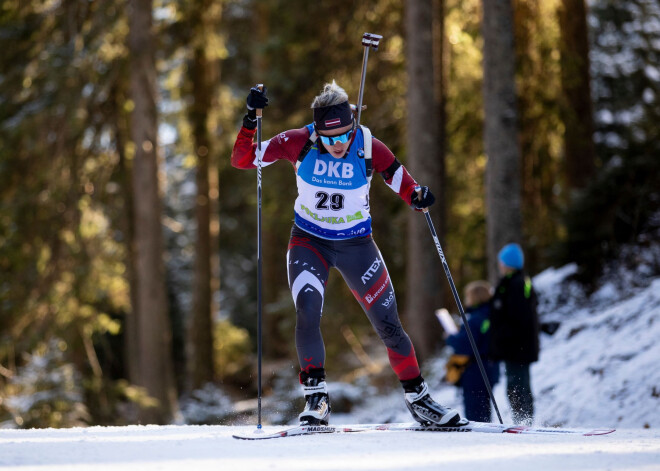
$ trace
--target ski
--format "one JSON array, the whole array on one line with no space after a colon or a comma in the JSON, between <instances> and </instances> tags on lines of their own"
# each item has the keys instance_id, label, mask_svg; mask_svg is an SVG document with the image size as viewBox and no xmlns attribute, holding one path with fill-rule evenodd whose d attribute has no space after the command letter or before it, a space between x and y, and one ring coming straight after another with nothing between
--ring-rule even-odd
<instances>
[{"instance_id":1,"label":"ski","mask_svg":"<svg viewBox=\"0 0 660 471\"><path fill-rule=\"evenodd\" d=\"M364 424L332 426L298 426L267 434L254 433L249 435L245 434L234 434L233 438L248 440L257 440L326 433L344 433L390 431L450 432L502 433L519 434L579 435L584 436L595 436L613 433L615 429L606 428L600 429L584 429L568 428L538 427L476 422L471 421L463 425L451 426L425 426L415 423Z\"/></svg>"},{"instance_id":2,"label":"ski","mask_svg":"<svg viewBox=\"0 0 660 471\"><path fill-rule=\"evenodd\" d=\"M271 433L254 432L251 434L233 434L233 438L245 440L258 440L307 435L329 433L360 432L370 430L366 428L358 428L361 426L352 426L348 427L336 426L312 425L302 425L285 429Z\"/></svg>"},{"instance_id":3,"label":"ski","mask_svg":"<svg viewBox=\"0 0 660 471\"><path fill-rule=\"evenodd\" d=\"M402 431L448 432L467 432L490 433L533 434L542 434L563 435L567 434L589 436L602 435L613 433L615 429L604 428L602 429L584 429L524 426L507 424L486 423L470 421L467 424L455 426L424 426L419 424L413 423L374 424L370 425L358 425L359 430Z\"/></svg>"}]
</instances>

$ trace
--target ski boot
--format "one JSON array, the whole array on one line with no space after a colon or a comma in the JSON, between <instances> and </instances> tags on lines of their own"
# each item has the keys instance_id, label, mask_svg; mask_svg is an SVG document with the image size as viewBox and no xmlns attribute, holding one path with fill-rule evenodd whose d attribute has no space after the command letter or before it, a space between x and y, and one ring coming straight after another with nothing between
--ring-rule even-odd
<instances>
[{"instance_id":1,"label":"ski boot","mask_svg":"<svg viewBox=\"0 0 660 471\"><path fill-rule=\"evenodd\" d=\"M433 425L438 426L449 427L465 425L467 421L462 419L457 411L453 409L445 407L434 401L429 394L427 385L421 377L412 380L402 381L405 392L405 402L414 419L421 424L427 426Z\"/></svg>"},{"instance_id":2,"label":"ski boot","mask_svg":"<svg viewBox=\"0 0 660 471\"><path fill-rule=\"evenodd\" d=\"M299 414L299 420L301 425L328 425L331 411L330 402L325 380L325 371L322 369L313 369L308 372L302 371L300 374L300 380L305 398L306 402L303 412Z\"/></svg>"}]
</instances>

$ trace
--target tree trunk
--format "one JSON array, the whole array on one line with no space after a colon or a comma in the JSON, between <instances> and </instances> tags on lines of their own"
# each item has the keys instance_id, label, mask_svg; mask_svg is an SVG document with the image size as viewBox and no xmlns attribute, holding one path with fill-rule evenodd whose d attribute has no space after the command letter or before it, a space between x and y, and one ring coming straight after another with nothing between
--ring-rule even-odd
<instances>
[{"instance_id":1,"label":"tree trunk","mask_svg":"<svg viewBox=\"0 0 660 471\"><path fill-rule=\"evenodd\" d=\"M211 19L208 13L211 9L206 0L194 2L192 16L193 22L198 28L193 37L193 62L189 68L189 77L192 84L193 103L189 112L192 127L197 164L196 175L197 194L195 212L197 227L194 273L192 312L190 318L187 347L188 353L188 369L191 388L196 389L214 380L213 345L213 294L212 287L214 278L211 263L214 259L213 252L211 226L211 212L213 200L217 200L217 193L211 193L210 183L211 157L211 145L208 127L208 118L213 100L212 75L212 65L208 59L206 34L214 34L208 26Z\"/></svg>"},{"instance_id":2,"label":"tree trunk","mask_svg":"<svg viewBox=\"0 0 660 471\"><path fill-rule=\"evenodd\" d=\"M578 190L585 187L595 172L595 153L593 139L593 122L590 81L590 70L587 19L587 10L584 0L563 0L558 9L561 37L561 62L563 99L562 108L562 118L565 126L564 155L566 178L568 190Z\"/></svg>"},{"instance_id":3,"label":"tree trunk","mask_svg":"<svg viewBox=\"0 0 660 471\"><path fill-rule=\"evenodd\" d=\"M445 28L446 0L434 0L433 28L434 32L433 46L434 62L435 97L437 116L437 142L438 184L434 189L437 203L433 208L433 212L437 214L435 221L436 230L444 251L447 249L445 237L447 230L447 217L448 205L446 201L446 155L448 146L447 131L447 114L446 110L447 100L449 61L449 44ZM440 274L441 279L439 288L443 306L449 308L448 306L457 307L447 283L446 276L443 269ZM438 264L441 263L438 257Z\"/></svg>"},{"instance_id":4,"label":"tree trunk","mask_svg":"<svg viewBox=\"0 0 660 471\"><path fill-rule=\"evenodd\" d=\"M487 159L486 179L487 235L487 245L489 264L489 278L492 283L498 279L497 254L503 245L512 242L520 243L522 238L520 154L518 136L515 79L515 59L513 21L513 13L511 0L483 0L482 30L484 41L484 101L485 111L484 142Z\"/></svg>"},{"instance_id":5,"label":"tree trunk","mask_svg":"<svg viewBox=\"0 0 660 471\"><path fill-rule=\"evenodd\" d=\"M407 143L408 155L406 166L412 175L420 184L429 186L436 194L441 195L442 184L443 154L438 142L437 102L434 96L435 89L433 55L433 0L413 0L406 3L405 15L407 40L408 102ZM441 330L433 311L441 306L443 286L441 276L441 265L438 259L425 218L421 213L411 212L408 217L405 315L407 320L406 328L412 338L417 354L421 359L428 358L440 346ZM439 198L431 213L438 232L442 234L443 225L440 216L443 212L437 209L445 203Z\"/></svg>"},{"instance_id":6,"label":"tree trunk","mask_svg":"<svg viewBox=\"0 0 660 471\"><path fill-rule=\"evenodd\" d=\"M130 164L126 155L126 144L129 139L129 128L122 110L126 97L128 82L121 78L113 86L110 93L112 106L111 117L114 128L114 139L119 159L117 171L120 190L123 200L124 216L120 218L120 224L119 228L124 234L123 239L127 241L124 262L126 266L126 277L130 288L130 305L134 308L137 304L137 292L135 288L135 278L134 249L133 245L134 237L134 203ZM137 331L134 309L126 313L123 330L124 356L124 367L128 378L135 378L139 374L136 361L138 349Z\"/></svg>"},{"instance_id":7,"label":"tree trunk","mask_svg":"<svg viewBox=\"0 0 660 471\"><path fill-rule=\"evenodd\" d=\"M134 147L133 168L134 220L135 288L137 293L135 297L134 318L135 338L138 344L137 358L128 360L137 362L136 375L130 379L134 384L144 387L149 396L157 400L157 406L140 409L139 419L141 423L168 423L172 420L176 404L171 345L171 329L168 313L163 255L163 240L161 222L161 203L158 185L157 126L156 94L157 79L152 31L152 0L130 0L129 8L130 95L134 106L131 119L131 136Z\"/></svg>"}]
</instances>

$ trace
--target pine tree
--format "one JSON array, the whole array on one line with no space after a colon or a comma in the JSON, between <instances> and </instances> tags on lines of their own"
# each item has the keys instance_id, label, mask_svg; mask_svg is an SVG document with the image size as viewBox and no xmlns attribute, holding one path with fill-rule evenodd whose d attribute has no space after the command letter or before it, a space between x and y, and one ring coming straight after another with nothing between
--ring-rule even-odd
<instances>
[{"instance_id":1,"label":"pine tree","mask_svg":"<svg viewBox=\"0 0 660 471\"><path fill-rule=\"evenodd\" d=\"M444 186L442 171L444 167L444 153L439 136L437 98L433 48L434 44L433 27L434 10L432 0L407 2L405 11L406 17L408 88L408 110L407 167L411 174L419 183L430 187L432 191L437 191ZM429 256L432 246L428 227L424 217L417 212L411 212L408 217L406 272L407 278L407 294L404 312L409 321L408 328L418 354L422 358L427 358L434 353L439 346L438 339L442 337L439 325L432 314L442 303L443 281L441 277L441 265L435 257ZM434 217L434 223L442 233L445 223L438 217L444 212L436 210L445 203L439 199L431 212Z\"/></svg>"},{"instance_id":2,"label":"pine tree","mask_svg":"<svg viewBox=\"0 0 660 471\"><path fill-rule=\"evenodd\" d=\"M483 0L482 30L484 41L484 102L485 114L484 139L486 154L488 159L486 180L487 234L489 279L494 283L497 279L497 252L508 242L522 242L520 153L518 142L517 100L515 82L515 61L512 0Z\"/></svg>"},{"instance_id":3,"label":"pine tree","mask_svg":"<svg viewBox=\"0 0 660 471\"><path fill-rule=\"evenodd\" d=\"M136 292L132 323L134 344L130 346L129 360L135 364L130 370L132 383L145 388L148 394L157 401L154 407L142 408L139 413L141 423L167 423L171 421L176 410L176 394L171 352L171 329L169 321L163 256L162 211L158 180L158 154L156 93L157 89L154 41L152 27L152 0L131 0L129 13L130 25L128 41L130 57L130 97L134 106L131 118L131 136L133 151L132 183L134 196L135 278L133 288Z\"/></svg>"}]
</instances>

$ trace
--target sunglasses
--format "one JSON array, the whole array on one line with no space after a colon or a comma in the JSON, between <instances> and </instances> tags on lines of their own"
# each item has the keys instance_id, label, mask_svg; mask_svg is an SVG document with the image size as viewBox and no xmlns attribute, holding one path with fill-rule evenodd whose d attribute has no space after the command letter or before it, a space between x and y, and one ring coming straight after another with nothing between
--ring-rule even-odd
<instances>
[{"instance_id":1,"label":"sunglasses","mask_svg":"<svg viewBox=\"0 0 660 471\"><path fill-rule=\"evenodd\" d=\"M344 144L349 141L353 132L353 128L345 133L339 135L333 136L329 136L319 135L319 136L324 145L332 146L338 143Z\"/></svg>"}]
</instances>

